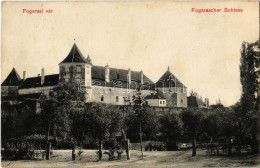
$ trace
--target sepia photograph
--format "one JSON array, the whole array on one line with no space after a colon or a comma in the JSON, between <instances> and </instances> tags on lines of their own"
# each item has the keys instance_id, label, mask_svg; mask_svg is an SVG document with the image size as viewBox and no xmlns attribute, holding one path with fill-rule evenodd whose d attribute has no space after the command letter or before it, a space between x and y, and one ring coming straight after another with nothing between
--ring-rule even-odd
<instances>
[{"instance_id":1,"label":"sepia photograph","mask_svg":"<svg viewBox=\"0 0 260 168\"><path fill-rule=\"evenodd\" d=\"M36 167L44 168L87 167L145 167L149 168L182 167L260 167L260 73L259 0L223 1L219 0L197 1L162 0L148 1L96 1L1 1L1 167L13 167L17 168Z\"/></svg>"}]
</instances>

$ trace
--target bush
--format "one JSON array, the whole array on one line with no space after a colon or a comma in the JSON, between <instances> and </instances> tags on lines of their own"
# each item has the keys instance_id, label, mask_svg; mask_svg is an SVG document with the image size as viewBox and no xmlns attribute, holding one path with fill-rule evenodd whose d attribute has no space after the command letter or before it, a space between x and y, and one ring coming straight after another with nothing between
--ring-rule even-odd
<instances>
[{"instance_id":1,"label":"bush","mask_svg":"<svg viewBox=\"0 0 260 168\"><path fill-rule=\"evenodd\" d=\"M28 160L37 158L40 156L41 156L45 155L45 151L42 151L42 149L46 149L46 136L42 135L32 135L28 136L24 136L24 137L8 139L7 141L3 142L3 144L4 150L1 151L2 157L3 159L7 160L26 159ZM52 144L55 144L55 140L53 138L50 140Z\"/></svg>"},{"instance_id":2,"label":"bush","mask_svg":"<svg viewBox=\"0 0 260 168\"><path fill-rule=\"evenodd\" d=\"M165 143L161 142L154 142L152 141L150 142L145 145L145 151L166 151L167 148L165 147L167 147Z\"/></svg>"},{"instance_id":3,"label":"bush","mask_svg":"<svg viewBox=\"0 0 260 168\"><path fill-rule=\"evenodd\" d=\"M12 160L21 159L25 159L29 160L30 159L34 159L36 154L35 149L35 143L21 142L15 145L12 143L8 143L8 141L5 145L4 150L2 152L2 158L5 160Z\"/></svg>"},{"instance_id":4,"label":"bush","mask_svg":"<svg viewBox=\"0 0 260 168\"><path fill-rule=\"evenodd\" d=\"M169 141L167 144L167 150L170 151L174 151L178 150L178 148L177 143L173 141Z\"/></svg>"}]
</instances>

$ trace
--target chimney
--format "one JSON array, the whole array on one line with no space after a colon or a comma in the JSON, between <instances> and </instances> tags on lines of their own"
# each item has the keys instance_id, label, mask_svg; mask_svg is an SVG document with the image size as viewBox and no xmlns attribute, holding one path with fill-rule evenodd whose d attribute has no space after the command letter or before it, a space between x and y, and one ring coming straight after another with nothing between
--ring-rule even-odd
<instances>
[{"instance_id":1,"label":"chimney","mask_svg":"<svg viewBox=\"0 0 260 168\"><path fill-rule=\"evenodd\" d=\"M108 65L108 63L105 67L105 80L106 82L110 82L110 69Z\"/></svg>"},{"instance_id":2,"label":"chimney","mask_svg":"<svg viewBox=\"0 0 260 168\"><path fill-rule=\"evenodd\" d=\"M23 71L23 80L25 80L26 76L26 71Z\"/></svg>"},{"instance_id":3,"label":"chimney","mask_svg":"<svg viewBox=\"0 0 260 168\"><path fill-rule=\"evenodd\" d=\"M140 79L142 85L144 83L143 78L143 71L141 71L140 74Z\"/></svg>"},{"instance_id":4,"label":"chimney","mask_svg":"<svg viewBox=\"0 0 260 168\"><path fill-rule=\"evenodd\" d=\"M42 68L41 71L41 86L45 81L44 68Z\"/></svg>"},{"instance_id":5,"label":"chimney","mask_svg":"<svg viewBox=\"0 0 260 168\"><path fill-rule=\"evenodd\" d=\"M129 67L127 77L127 81L130 85L131 83L131 71Z\"/></svg>"}]
</instances>

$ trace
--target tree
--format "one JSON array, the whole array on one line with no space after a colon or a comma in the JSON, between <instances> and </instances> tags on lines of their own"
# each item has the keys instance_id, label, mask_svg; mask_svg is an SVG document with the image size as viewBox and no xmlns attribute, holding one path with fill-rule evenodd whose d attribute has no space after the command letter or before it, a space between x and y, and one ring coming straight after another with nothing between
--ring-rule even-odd
<instances>
[{"instance_id":1,"label":"tree","mask_svg":"<svg viewBox=\"0 0 260 168\"><path fill-rule=\"evenodd\" d=\"M80 92L76 83L60 83L58 86L54 87L53 91L50 92L48 97L47 98L42 100L41 103L41 110L42 108L41 114L42 124L46 131L46 137L48 145L47 153L46 158L48 159L50 158L49 154L50 142L50 134L51 130L57 134L57 135L67 139L69 135L70 139L74 141L74 142L75 144L75 139L73 140L74 137L71 136L72 135L71 130L71 121L72 123L71 117L76 111L80 110L84 107L85 101L85 93Z\"/></svg>"},{"instance_id":2,"label":"tree","mask_svg":"<svg viewBox=\"0 0 260 168\"><path fill-rule=\"evenodd\" d=\"M150 140L155 139L159 130L160 125L158 113L157 113L151 109L153 108L147 107L143 115L145 119L142 122L142 129L141 127L142 133L142 140ZM126 114L125 119L124 126L125 124L127 138L129 138L133 141L140 141L140 134L137 134L135 133L138 132L140 133L140 120L139 115L136 114L135 111L131 110L127 110L127 116Z\"/></svg>"},{"instance_id":3,"label":"tree","mask_svg":"<svg viewBox=\"0 0 260 168\"><path fill-rule=\"evenodd\" d=\"M2 132L1 136L2 142L7 140L11 138L18 138L22 136L34 134L32 133L38 133L40 130L38 126L39 118L34 112L33 108L34 108L33 104L30 102L24 102L24 103L16 105L12 105L5 103L2 104L1 119Z\"/></svg>"},{"instance_id":4,"label":"tree","mask_svg":"<svg viewBox=\"0 0 260 168\"><path fill-rule=\"evenodd\" d=\"M257 97L257 93L259 96L259 90L260 62L260 54L259 52L260 48L259 39L257 42L250 44L246 42L242 42L241 52L240 75L241 83L242 87L241 106L241 122L243 123L244 129L244 133L248 138L253 151L253 153L258 153L258 145L257 140L256 138L259 132L259 127L258 123L259 115L259 97Z\"/></svg>"},{"instance_id":5,"label":"tree","mask_svg":"<svg viewBox=\"0 0 260 168\"><path fill-rule=\"evenodd\" d=\"M219 108L214 111L214 113L216 116L216 120L215 122L218 128L217 130L218 130L216 135L219 137L224 137L226 140L227 138L228 145L227 143L228 149L228 155L231 155L232 145L233 141L232 137L234 137L238 135L238 121L235 113L233 109L229 107L225 107L227 108ZM212 125L211 126L212 128Z\"/></svg>"},{"instance_id":6,"label":"tree","mask_svg":"<svg viewBox=\"0 0 260 168\"><path fill-rule=\"evenodd\" d=\"M139 125L139 133L140 141L141 155L141 159L143 159L143 145L142 141L143 135L145 129L143 128L148 128L147 134L145 135L148 135L153 132L150 131L152 130L156 130L156 128L158 128L156 113L153 113L149 108L146 101L145 100L140 91L139 89L133 97L133 105L134 115L132 115L131 121L136 124L133 125L136 128L137 125Z\"/></svg>"},{"instance_id":7,"label":"tree","mask_svg":"<svg viewBox=\"0 0 260 168\"><path fill-rule=\"evenodd\" d=\"M197 92L196 92L192 90L191 89L190 96L198 97L198 96Z\"/></svg>"},{"instance_id":8,"label":"tree","mask_svg":"<svg viewBox=\"0 0 260 168\"><path fill-rule=\"evenodd\" d=\"M122 126L124 120L121 111L118 107L107 104L95 103L93 103L85 107L87 108L83 111L87 112L88 124L91 133L98 143L99 149L98 156L99 154L99 160L103 159L102 158L102 146L104 141L111 139L115 139L116 133L121 132L121 124ZM114 145L113 147L110 148L114 148Z\"/></svg>"},{"instance_id":9,"label":"tree","mask_svg":"<svg viewBox=\"0 0 260 168\"><path fill-rule=\"evenodd\" d=\"M217 141L218 141L219 136L220 126L219 121L222 119L220 119L218 114L217 114L214 109L214 111L211 110L204 114L205 117L203 118L202 123L202 127L203 133L204 131L209 138L210 136L210 142Z\"/></svg>"},{"instance_id":10,"label":"tree","mask_svg":"<svg viewBox=\"0 0 260 168\"><path fill-rule=\"evenodd\" d=\"M168 150L173 150L177 148L176 143L179 137L181 137L182 133L182 122L178 114L170 113L166 113L168 114L163 114L163 115L160 119L160 125L161 123L160 131L162 134L162 139L164 139L166 141Z\"/></svg>"},{"instance_id":11,"label":"tree","mask_svg":"<svg viewBox=\"0 0 260 168\"><path fill-rule=\"evenodd\" d=\"M181 113L181 117L183 124L183 129L184 133L188 135L191 139L192 137L192 156L196 156L196 140L201 133L202 133L202 129L203 113L201 109L197 108L189 108L185 110Z\"/></svg>"}]
</instances>

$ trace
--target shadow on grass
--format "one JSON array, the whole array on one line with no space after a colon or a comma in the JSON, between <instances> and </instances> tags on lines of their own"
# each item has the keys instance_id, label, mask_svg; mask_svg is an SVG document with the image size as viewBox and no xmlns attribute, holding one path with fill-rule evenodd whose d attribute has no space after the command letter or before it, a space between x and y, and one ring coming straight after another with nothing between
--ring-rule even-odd
<instances>
[{"instance_id":1,"label":"shadow on grass","mask_svg":"<svg viewBox=\"0 0 260 168\"><path fill-rule=\"evenodd\" d=\"M208 156L209 159L210 157L210 163L206 163L202 166L209 167L234 167L241 166L245 167L254 166L259 166L260 164L260 155L248 154L243 154L237 155L239 154L233 154L235 155L226 156L228 155L214 156Z\"/></svg>"}]
</instances>

